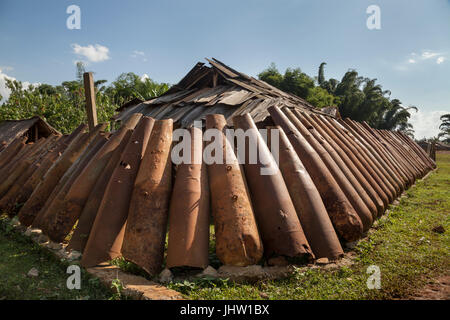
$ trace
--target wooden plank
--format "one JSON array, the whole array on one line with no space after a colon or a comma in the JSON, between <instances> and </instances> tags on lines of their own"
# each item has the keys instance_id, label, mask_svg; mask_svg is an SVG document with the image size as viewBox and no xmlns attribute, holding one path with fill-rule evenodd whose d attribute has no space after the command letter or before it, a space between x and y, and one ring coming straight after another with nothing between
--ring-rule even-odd
<instances>
[{"instance_id":1,"label":"wooden plank","mask_svg":"<svg viewBox=\"0 0 450 320\"><path fill-rule=\"evenodd\" d=\"M208 59L206 58L207 61L215 68L224 74L228 77L233 78L238 78L239 76L239 75L233 72L227 68L216 62Z\"/></svg>"},{"instance_id":2,"label":"wooden plank","mask_svg":"<svg viewBox=\"0 0 450 320\"><path fill-rule=\"evenodd\" d=\"M218 103L235 106L239 105L251 98L254 94L253 92L249 92L248 90L243 89L241 90L237 90L232 92L228 95L221 98L218 102Z\"/></svg>"},{"instance_id":3,"label":"wooden plank","mask_svg":"<svg viewBox=\"0 0 450 320\"><path fill-rule=\"evenodd\" d=\"M204 103L208 103L215 99L218 95L220 95L225 92L228 91L229 86L218 86L214 88L210 88L210 90L205 92L194 99L193 99L189 102L192 102L200 104Z\"/></svg>"},{"instance_id":4,"label":"wooden plank","mask_svg":"<svg viewBox=\"0 0 450 320\"><path fill-rule=\"evenodd\" d=\"M87 120L88 118L89 131L92 132L97 124L97 115L95 97L95 90L94 85L93 76L92 72L87 72L83 74L85 92L86 102Z\"/></svg>"},{"instance_id":5,"label":"wooden plank","mask_svg":"<svg viewBox=\"0 0 450 320\"><path fill-rule=\"evenodd\" d=\"M260 89L250 85L242 81L235 79L228 78L227 80L232 82L237 85L243 88L258 94L263 93Z\"/></svg>"}]
</instances>

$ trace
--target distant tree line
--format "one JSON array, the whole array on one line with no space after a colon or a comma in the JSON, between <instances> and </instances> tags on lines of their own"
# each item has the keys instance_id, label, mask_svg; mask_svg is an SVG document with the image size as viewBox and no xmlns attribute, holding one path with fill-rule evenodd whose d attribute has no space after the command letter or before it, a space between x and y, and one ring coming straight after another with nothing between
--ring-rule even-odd
<instances>
[{"instance_id":1,"label":"distant tree line","mask_svg":"<svg viewBox=\"0 0 450 320\"><path fill-rule=\"evenodd\" d=\"M411 110L417 110L416 106L411 106L407 107L403 106L400 100L390 98L391 92L388 90L383 90L381 85L376 83L376 79L365 78L358 75L355 70L350 70L346 72L340 81L332 78L326 80L324 73L325 61L319 67L318 76L313 78L302 72L300 68L288 68L282 75L273 63L258 75L260 79L282 90L296 95L306 100L318 108L329 106L336 106L342 117L348 117L354 120L361 121L365 121L371 126L379 129L400 130L412 136L413 132L412 126L408 121L411 115Z\"/></svg>"},{"instance_id":2,"label":"distant tree line","mask_svg":"<svg viewBox=\"0 0 450 320\"><path fill-rule=\"evenodd\" d=\"M70 133L81 123L86 121L85 100L83 78L85 67L82 63L77 63L76 79L71 81L65 81L58 85L41 84L37 86L24 87L20 81L14 81L6 79L6 84L11 93L8 99L0 105L0 121L11 119L23 119L38 115L47 121L55 128L63 133ZM170 86L166 83L158 83L149 78L143 78L130 72L122 74L108 86L105 85L106 80L99 80L95 81L97 112L99 122L107 122L115 114L118 107L134 98L146 100L164 93Z\"/></svg>"},{"instance_id":3,"label":"distant tree line","mask_svg":"<svg viewBox=\"0 0 450 320\"><path fill-rule=\"evenodd\" d=\"M417 110L415 106L404 107L399 99L390 99L390 91L382 89L381 85L376 83L376 79L363 78L354 70L347 71L340 81L332 78L327 80L324 74L325 63L320 64L317 77L311 77L302 72L300 68L288 68L282 75L278 70L273 62L269 67L261 72L257 77L282 90L294 94L305 99L313 105L319 108L327 106L337 106L342 117L347 117L359 121L366 121L374 128L403 131L408 134L413 135L412 125L408 121L411 115L411 110ZM9 98L0 105L0 121L8 119L22 119L31 117L35 115L41 116L57 129L64 133L70 133L80 123L86 121L85 102L83 80L84 66L80 61L77 65L76 79L63 82L59 85L42 84L25 88L21 82L17 81L6 80L7 86L11 92ZM168 83L159 83L147 77L141 77L134 73L122 73L112 84L106 85L107 80L99 80L95 81L98 121L107 122L115 113L118 107L134 98L146 100L162 94L170 88ZM449 123L449 116L441 127L448 137Z\"/></svg>"}]
</instances>

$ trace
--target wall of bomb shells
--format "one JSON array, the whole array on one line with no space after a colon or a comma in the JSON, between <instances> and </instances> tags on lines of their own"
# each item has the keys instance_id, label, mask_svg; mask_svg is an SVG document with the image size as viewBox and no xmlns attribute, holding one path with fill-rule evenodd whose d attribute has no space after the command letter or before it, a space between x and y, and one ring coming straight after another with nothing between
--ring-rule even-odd
<instances>
[{"instance_id":1,"label":"wall of bomb shells","mask_svg":"<svg viewBox=\"0 0 450 320\"><path fill-rule=\"evenodd\" d=\"M122 256L153 275L161 271L162 266L206 268L209 264L210 224L214 224L214 244L217 257L224 265L247 266L264 262L270 265L305 262L321 258L335 260L343 255L342 244L360 239L401 193L437 166L412 139L400 132L376 130L363 123L285 108L271 107L268 130L279 130L278 166L269 148L257 130L250 130L252 141L257 141L262 162L239 164L235 151L223 133L223 163L206 164L200 160L209 143L203 143L202 129L190 128L192 163L175 165L171 161L173 123L171 119L157 120L136 113L112 133L104 132L106 124L100 124L91 133L83 123L70 135L52 135L30 144L22 136L3 146L0 153L0 209L12 216L17 216L22 225L40 229L54 242L68 242L67 249L82 252L81 264L88 267ZM206 129L226 130L226 120L221 114L206 115ZM233 118L234 127L245 130L258 128L248 113ZM273 175L262 175L260 169L268 164L276 167Z\"/></svg>"}]
</instances>

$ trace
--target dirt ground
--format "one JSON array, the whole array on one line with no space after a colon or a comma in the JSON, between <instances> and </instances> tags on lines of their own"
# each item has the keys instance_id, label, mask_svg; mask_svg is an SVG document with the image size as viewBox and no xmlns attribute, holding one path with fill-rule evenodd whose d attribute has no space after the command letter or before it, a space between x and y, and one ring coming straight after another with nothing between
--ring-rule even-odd
<instances>
[{"instance_id":1,"label":"dirt ground","mask_svg":"<svg viewBox=\"0 0 450 320\"><path fill-rule=\"evenodd\" d=\"M409 299L418 300L450 300L450 276L447 275L439 278L433 281L431 281L423 288L410 297Z\"/></svg>"}]
</instances>

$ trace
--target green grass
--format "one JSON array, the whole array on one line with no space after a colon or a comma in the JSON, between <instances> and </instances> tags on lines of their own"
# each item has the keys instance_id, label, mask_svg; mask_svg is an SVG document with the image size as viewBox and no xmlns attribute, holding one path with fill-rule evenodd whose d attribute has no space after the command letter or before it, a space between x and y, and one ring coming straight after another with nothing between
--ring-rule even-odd
<instances>
[{"instance_id":1,"label":"green grass","mask_svg":"<svg viewBox=\"0 0 450 320\"><path fill-rule=\"evenodd\" d=\"M189 299L394 299L407 297L429 280L450 272L449 250L450 246L449 236L450 188L450 154L442 154L438 155L438 170L431 174L427 179L418 181L414 187L408 190L397 206L391 207L388 216L376 222L374 229L367 238L359 242L355 249L355 263L349 267L344 266L335 270L311 269L302 272L299 268L290 278L273 281L262 281L255 284L237 284L226 281L204 281L173 283L168 286L182 293ZM369 276L366 268L371 265L377 265L381 272L381 289L368 289L366 283ZM441 224L446 230L445 234L434 233L432 229Z\"/></svg>"},{"instance_id":2,"label":"green grass","mask_svg":"<svg viewBox=\"0 0 450 320\"><path fill-rule=\"evenodd\" d=\"M117 297L107 288L100 283L99 279L92 277L81 268L81 289L68 290L66 284L67 279L71 274L66 273L69 263L58 260L54 255L33 242L28 238L17 232L7 223L5 219L0 218L0 300L6 299L11 300L15 299L38 300L63 299L113 299ZM33 267L39 269L39 276L35 278L31 278L27 276L28 271Z\"/></svg>"}]
</instances>

